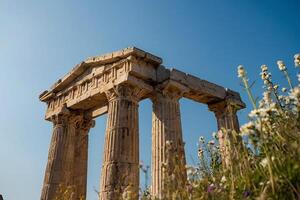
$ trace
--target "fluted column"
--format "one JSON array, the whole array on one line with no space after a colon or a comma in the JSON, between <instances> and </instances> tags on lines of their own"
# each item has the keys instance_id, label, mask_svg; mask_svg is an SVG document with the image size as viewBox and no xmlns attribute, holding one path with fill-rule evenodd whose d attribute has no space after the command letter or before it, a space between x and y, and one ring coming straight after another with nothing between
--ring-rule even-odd
<instances>
[{"instance_id":1,"label":"fluted column","mask_svg":"<svg viewBox=\"0 0 300 200\"><path fill-rule=\"evenodd\" d=\"M152 122L152 181L151 192L153 196L160 199L166 198L167 192L165 187L166 183L166 177L173 173L173 178L177 181L174 181L172 185L176 191L176 189L184 187L186 178L185 161L184 145L182 135L179 100L181 96L180 92L170 91L158 91L152 98L153 105ZM177 159L176 170L173 162L176 157L179 158L179 163ZM168 170L162 165L167 164Z\"/></svg>"},{"instance_id":2,"label":"fluted column","mask_svg":"<svg viewBox=\"0 0 300 200\"><path fill-rule=\"evenodd\" d=\"M59 196L59 187L64 188L71 186L73 181L72 172L72 168L74 155L75 141L75 123L73 123L70 113L65 107L59 114L52 116L51 120L53 123L53 132L49 152L48 159L42 191L41 200L52 200Z\"/></svg>"},{"instance_id":3,"label":"fluted column","mask_svg":"<svg viewBox=\"0 0 300 200\"><path fill-rule=\"evenodd\" d=\"M87 179L88 157L88 138L89 131L91 127L94 127L95 123L95 121L91 119L87 119L83 117L81 119L77 121L76 126L76 136L74 162L73 170L74 172L73 176L74 181L75 193L74 198L75 200L79 200L86 199Z\"/></svg>"},{"instance_id":4,"label":"fluted column","mask_svg":"<svg viewBox=\"0 0 300 200\"><path fill-rule=\"evenodd\" d=\"M100 196L100 200L114 200L119 199L124 192L130 190L129 193L132 194L131 199L138 199L139 181L139 146L138 123L138 101L142 90L136 87L120 85L106 92L108 103L108 113L106 129L104 154L101 179Z\"/></svg>"},{"instance_id":5,"label":"fluted column","mask_svg":"<svg viewBox=\"0 0 300 200\"><path fill-rule=\"evenodd\" d=\"M217 120L218 129L224 128L226 129L238 131L239 129L239 124L238 119L236 113L238 109L235 105L225 100L220 102L212 104L209 104L209 109L214 112L215 115Z\"/></svg>"},{"instance_id":6,"label":"fluted column","mask_svg":"<svg viewBox=\"0 0 300 200\"><path fill-rule=\"evenodd\" d=\"M228 166L228 157L230 152L229 151L227 145L226 147L227 139L228 141L231 137L231 131L235 131L238 132L239 130L239 124L237 114L237 110L240 108L229 100L225 100L223 101L208 105L210 110L214 112L215 115L217 120L218 132L219 145L220 145L222 159L223 161L223 166L226 167ZM227 130L229 134L225 134L222 130Z\"/></svg>"},{"instance_id":7,"label":"fluted column","mask_svg":"<svg viewBox=\"0 0 300 200\"><path fill-rule=\"evenodd\" d=\"M78 200L86 197L87 170L88 136L89 129L94 125L94 121L90 119L86 119L83 114L74 111L70 111L66 108L64 106L59 114L52 116L51 120L53 123L53 132L49 150L48 161L46 169L43 187L42 189L41 200L53 200L58 198L67 198L71 200ZM63 197L62 196L67 191L69 192Z\"/></svg>"}]
</instances>

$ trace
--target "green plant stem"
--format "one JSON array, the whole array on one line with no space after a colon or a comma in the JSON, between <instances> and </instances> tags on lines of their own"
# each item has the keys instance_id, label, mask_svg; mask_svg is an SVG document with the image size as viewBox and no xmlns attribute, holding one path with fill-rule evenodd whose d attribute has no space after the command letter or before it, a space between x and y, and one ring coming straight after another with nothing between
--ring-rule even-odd
<instances>
[{"instance_id":1,"label":"green plant stem","mask_svg":"<svg viewBox=\"0 0 300 200\"><path fill-rule=\"evenodd\" d=\"M267 154L267 158L268 162L267 164L268 170L270 174L270 178L272 190L273 193L275 193L275 188L274 177L273 172L271 166L271 159Z\"/></svg>"},{"instance_id":2,"label":"green plant stem","mask_svg":"<svg viewBox=\"0 0 300 200\"><path fill-rule=\"evenodd\" d=\"M290 89L294 89L293 88L290 77L289 76L287 71L284 71L285 76L288 82Z\"/></svg>"},{"instance_id":3,"label":"green plant stem","mask_svg":"<svg viewBox=\"0 0 300 200\"><path fill-rule=\"evenodd\" d=\"M257 109L255 100L254 99L251 91L246 77L243 77L242 79L244 83L245 89L246 90L250 100L254 109Z\"/></svg>"},{"instance_id":4,"label":"green plant stem","mask_svg":"<svg viewBox=\"0 0 300 200\"><path fill-rule=\"evenodd\" d=\"M281 104L279 98L277 91L274 89L274 85L272 81L270 80L268 80L269 84L269 85L271 88L271 93L272 91L275 97L275 99L280 108L280 111L282 111L282 109L283 109Z\"/></svg>"}]
</instances>

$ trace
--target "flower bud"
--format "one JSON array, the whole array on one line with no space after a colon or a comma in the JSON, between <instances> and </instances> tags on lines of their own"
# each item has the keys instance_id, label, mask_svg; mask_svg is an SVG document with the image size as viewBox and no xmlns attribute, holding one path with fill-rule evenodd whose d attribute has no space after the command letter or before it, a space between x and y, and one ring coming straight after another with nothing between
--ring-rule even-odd
<instances>
[{"instance_id":1,"label":"flower bud","mask_svg":"<svg viewBox=\"0 0 300 200\"><path fill-rule=\"evenodd\" d=\"M262 65L261 68L262 72L267 72L268 70L268 69L267 65Z\"/></svg>"},{"instance_id":2,"label":"flower bud","mask_svg":"<svg viewBox=\"0 0 300 200\"><path fill-rule=\"evenodd\" d=\"M241 65L239 65L238 68L238 77L241 78L245 77L246 75L246 73L243 66Z\"/></svg>"},{"instance_id":3,"label":"flower bud","mask_svg":"<svg viewBox=\"0 0 300 200\"><path fill-rule=\"evenodd\" d=\"M294 62L296 67L300 67L300 54L296 54L294 57Z\"/></svg>"},{"instance_id":4,"label":"flower bud","mask_svg":"<svg viewBox=\"0 0 300 200\"><path fill-rule=\"evenodd\" d=\"M282 60L278 60L277 63L278 67L280 71L285 71L286 69L286 67L283 61Z\"/></svg>"}]
</instances>

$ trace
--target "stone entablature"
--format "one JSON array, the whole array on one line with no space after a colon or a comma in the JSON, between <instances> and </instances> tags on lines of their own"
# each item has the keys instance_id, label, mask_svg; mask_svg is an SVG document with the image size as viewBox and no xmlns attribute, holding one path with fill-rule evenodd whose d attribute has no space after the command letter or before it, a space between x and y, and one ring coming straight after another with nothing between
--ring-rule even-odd
<instances>
[{"instance_id":1,"label":"stone entablature","mask_svg":"<svg viewBox=\"0 0 300 200\"><path fill-rule=\"evenodd\" d=\"M76 66L72 71L53 85L49 91L43 92L40 96L41 101L47 102L48 106L46 114L46 119L50 119L51 115L58 113L60 107L65 104L69 109L80 109L92 111L107 106L107 101L105 96L105 92L114 86L123 83L128 83L134 85L141 85L149 90L153 90L153 86L163 83L165 81L173 81L190 89L184 93L184 97L189 98L198 102L207 104L219 101L225 98L227 94L226 89L220 86L198 78L175 69L168 69L161 65L162 59L133 47L102 56L90 58ZM239 94L235 93L236 102L243 107L244 105L240 99ZM145 95L142 99L150 96Z\"/></svg>"},{"instance_id":2,"label":"stone entablature","mask_svg":"<svg viewBox=\"0 0 300 200\"><path fill-rule=\"evenodd\" d=\"M100 193L103 200L117 199L119 194L129 189L137 194L139 185L139 142L138 119L138 105L140 100L150 97L153 103L152 130L152 193L155 197L164 198L162 194L164 189L165 172L161 165L169 160L166 153L165 142L170 141L174 146L175 152L183 154L180 170L185 168L184 144L182 134L179 98L188 98L200 103L207 104L210 110L215 113L218 124L218 128L237 129L238 125L236 111L245 107L238 93L175 69L168 69L162 65L162 59L158 57L134 47L125 49L101 56L91 57L76 66L65 76L57 81L51 88L40 95L40 100L47 103L46 120L52 121L54 125L42 195L41 200L55 199L55 191L60 184L70 187L74 187L74 199L78 199L80 196L85 198L86 188L88 134L89 128L93 126L93 118L108 113L105 142ZM185 177L186 171L179 172L181 177ZM125 174L127 177L120 182L120 176ZM138 199L135 195L132 199Z\"/></svg>"}]
</instances>

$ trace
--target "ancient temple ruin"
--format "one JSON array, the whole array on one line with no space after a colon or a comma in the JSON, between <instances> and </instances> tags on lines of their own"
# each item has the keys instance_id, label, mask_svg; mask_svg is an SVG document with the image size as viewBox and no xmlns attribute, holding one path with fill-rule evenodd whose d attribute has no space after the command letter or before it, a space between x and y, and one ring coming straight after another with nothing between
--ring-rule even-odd
<instances>
[{"instance_id":1,"label":"ancient temple ruin","mask_svg":"<svg viewBox=\"0 0 300 200\"><path fill-rule=\"evenodd\" d=\"M82 196L85 200L87 181L88 140L89 131L95 124L93 119L107 113L107 120L103 162L101 174L100 189L101 200L112 200L117 199L117 195L130 185L132 192L138 193L139 187L139 145L138 104L143 99L149 98L153 101L152 126L152 179L151 194L161 199L165 176L162 164L167 160L166 147L166 141L171 141L175 147L176 152L184 154L184 145L182 133L179 98L187 98L203 104L207 104L209 109L215 113L218 128L238 129L237 110L245 107L238 93L175 69L169 69L163 66L161 58L134 47L125 49L104 55L89 58L76 66L66 75L55 83L50 89L43 92L39 97L41 101L47 103L47 108L45 119L53 123L53 130L48 159L42 191L41 200L54 200L60 186L71 187L74 191L73 199L79 200ZM185 174L185 159L182 163L183 174Z\"/></svg>"}]
</instances>

